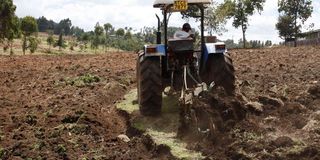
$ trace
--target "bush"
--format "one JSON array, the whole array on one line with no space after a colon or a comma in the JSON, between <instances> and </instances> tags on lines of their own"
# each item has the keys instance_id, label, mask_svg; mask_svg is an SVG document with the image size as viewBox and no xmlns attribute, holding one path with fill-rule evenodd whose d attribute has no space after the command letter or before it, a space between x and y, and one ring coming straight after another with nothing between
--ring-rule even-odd
<instances>
[{"instance_id":1,"label":"bush","mask_svg":"<svg viewBox=\"0 0 320 160\"><path fill-rule=\"evenodd\" d=\"M38 45L40 42L40 40L35 37L29 37L28 42L29 40L29 43L28 48L29 48L31 53L33 53L37 50L38 46Z\"/></svg>"}]
</instances>

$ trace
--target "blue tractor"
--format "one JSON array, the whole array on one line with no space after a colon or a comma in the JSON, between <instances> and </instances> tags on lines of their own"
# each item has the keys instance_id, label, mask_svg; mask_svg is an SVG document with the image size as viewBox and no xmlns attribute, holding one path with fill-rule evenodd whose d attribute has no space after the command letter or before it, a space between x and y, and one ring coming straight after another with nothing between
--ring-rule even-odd
<instances>
[{"instance_id":1,"label":"blue tractor","mask_svg":"<svg viewBox=\"0 0 320 160\"><path fill-rule=\"evenodd\" d=\"M198 96L201 92L206 91L210 88L221 87L229 95L234 95L235 89L235 80L234 69L231 58L228 56L225 44L221 42L216 42L215 37L205 37L204 32L205 9L213 2L210 0L155 0L153 7L162 9L163 18L162 25L158 16L158 21L157 44L151 45L145 45L143 50L139 52L139 56L137 62L137 75L138 101L141 114L147 116L153 116L161 114L162 98L162 94L165 88L169 87L173 90L177 91L181 94L180 101L185 104L191 104L193 96ZM185 11L191 6L199 9L201 14L200 19L200 46L196 47L194 39L190 38L168 38L168 18L170 13ZM165 33L162 35L161 30Z\"/></svg>"}]
</instances>

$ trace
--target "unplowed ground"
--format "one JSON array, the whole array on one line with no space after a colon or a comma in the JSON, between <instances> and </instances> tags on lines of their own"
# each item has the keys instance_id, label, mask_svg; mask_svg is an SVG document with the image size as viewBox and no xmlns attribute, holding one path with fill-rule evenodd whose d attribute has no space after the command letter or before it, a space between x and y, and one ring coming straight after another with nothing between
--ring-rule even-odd
<instances>
[{"instance_id":1,"label":"unplowed ground","mask_svg":"<svg viewBox=\"0 0 320 160\"><path fill-rule=\"evenodd\" d=\"M129 116L115 109L115 103L123 98L124 94L135 87L135 69L136 55L129 53L112 53L101 55L21 56L0 56L0 159L94 159L173 159L170 153L166 152L164 147L156 147L148 136L144 136L129 126ZM244 108L247 112L244 120L234 122L225 130L217 134L217 138L211 140L205 139L197 139L189 141L189 148L202 152L204 157L212 159L320 159L320 47L302 47L298 48L275 48L256 50L235 50L229 51L236 69L237 83L237 99L231 99L220 94L213 93L205 102L206 107L216 108L220 106L228 106L236 104ZM123 135L127 135L131 141L127 142Z\"/></svg>"}]
</instances>

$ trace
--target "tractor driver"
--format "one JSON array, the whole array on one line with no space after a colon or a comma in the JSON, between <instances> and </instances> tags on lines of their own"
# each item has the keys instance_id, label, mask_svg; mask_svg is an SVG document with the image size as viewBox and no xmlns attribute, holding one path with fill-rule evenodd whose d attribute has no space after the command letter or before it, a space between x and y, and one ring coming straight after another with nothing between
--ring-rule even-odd
<instances>
[{"instance_id":1,"label":"tractor driver","mask_svg":"<svg viewBox=\"0 0 320 160\"><path fill-rule=\"evenodd\" d=\"M193 35L191 27L189 23L185 23L184 25L183 23L182 30L176 31L174 35L174 39L193 39L194 37L194 33Z\"/></svg>"}]
</instances>

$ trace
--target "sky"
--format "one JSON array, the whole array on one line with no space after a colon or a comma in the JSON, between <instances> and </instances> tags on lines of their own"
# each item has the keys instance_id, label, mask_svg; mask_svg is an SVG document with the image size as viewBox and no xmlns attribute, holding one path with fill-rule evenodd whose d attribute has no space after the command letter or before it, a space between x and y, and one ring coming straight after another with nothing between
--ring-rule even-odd
<instances>
[{"instance_id":1,"label":"sky","mask_svg":"<svg viewBox=\"0 0 320 160\"><path fill-rule=\"evenodd\" d=\"M30 16L37 17L44 16L48 19L51 19L57 22L66 18L70 18L73 24L73 25L81 27L87 31L92 30L97 22L101 24L110 23L117 28L131 27L137 31L145 26L156 26L157 22L155 16L156 13L161 15L160 9L154 9L153 6L154 0L12 0L17 7L16 13L19 17ZM259 14L257 13L250 17L249 18L249 26L246 35L248 40L271 40L274 42L280 42L281 40L275 27L278 18L277 5L278 0L266 0L264 11ZM303 30L306 31L310 23L314 23L314 29L320 29L320 0L313 0L314 11L311 18L307 21L303 27ZM241 29L236 29L232 27L232 21L230 20L226 27L228 31L224 33L218 38L223 40L230 39L237 41L242 37ZM175 13L170 20L170 26L181 27L186 20L182 20L179 14ZM190 23L194 27L198 24L191 21ZM221 2L224 0L216 0L216 2Z\"/></svg>"}]
</instances>

